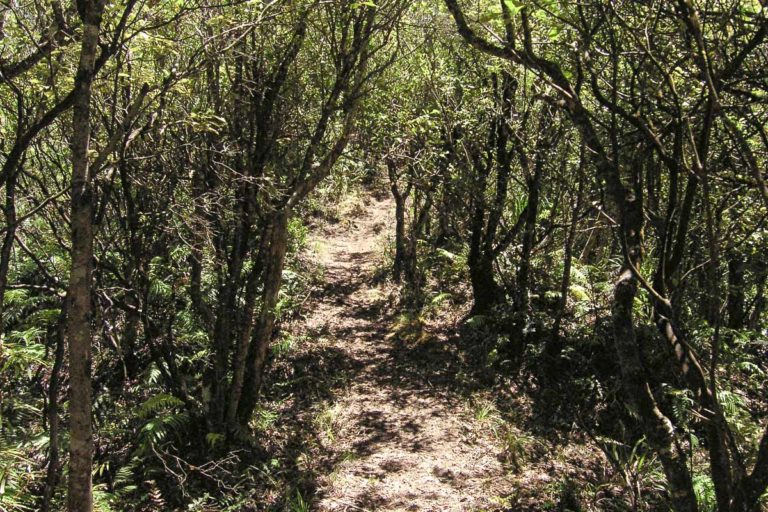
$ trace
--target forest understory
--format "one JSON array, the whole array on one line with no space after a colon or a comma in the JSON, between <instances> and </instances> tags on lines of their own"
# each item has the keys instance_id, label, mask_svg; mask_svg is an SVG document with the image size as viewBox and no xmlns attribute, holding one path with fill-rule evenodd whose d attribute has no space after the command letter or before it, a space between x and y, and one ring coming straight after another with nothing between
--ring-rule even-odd
<instances>
[{"instance_id":1,"label":"forest understory","mask_svg":"<svg viewBox=\"0 0 768 512\"><path fill-rule=\"evenodd\" d=\"M768 512L768 1L759 0L0 0L0 512L236 512L377 511Z\"/></svg>"},{"instance_id":2,"label":"forest understory","mask_svg":"<svg viewBox=\"0 0 768 512\"><path fill-rule=\"evenodd\" d=\"M611 462L604 451L615 449L579 430L573 411L560 411L574 396L541 396L533 377L523 372L516 378L494 383L493 369L482 352L495 343L491 331L460 328L472 308L467 288L420 312L403 310L399 288L389 279L388 263L393 245L394 203L382 186L357 190L329 219L320 218L310 223L306 249L299 257L318 281L309 289L300 309L281 334L290 344L276 366L261 414L263 435L271 441L268 455L275 463L274 478L265 482L262 506L288 504L291 510L347 511L362 510L438 511L557 510L622 510L630 502L626 482ZM636 482L638 492L650 494L644 500L653 503L654 481Z\"/></svg>"}]
</instances>

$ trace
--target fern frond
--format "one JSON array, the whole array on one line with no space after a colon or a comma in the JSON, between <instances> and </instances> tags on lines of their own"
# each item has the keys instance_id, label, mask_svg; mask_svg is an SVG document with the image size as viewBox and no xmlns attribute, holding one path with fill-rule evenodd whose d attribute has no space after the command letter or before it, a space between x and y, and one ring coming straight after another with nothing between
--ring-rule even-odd
<instances>
[{"instance_id":1,"label":"fern frond","mask_svg":"<svg viewBox=\"0 0 768 512\"><path fill-rule=\"evenodd\" d=\"M170 409L184 405L182 401L173 395L161 393L149 398L142 404L138 407L137 416L140 418L148 418L154 415L159 411L165 409Z\"/></svg>"}]
</instances>

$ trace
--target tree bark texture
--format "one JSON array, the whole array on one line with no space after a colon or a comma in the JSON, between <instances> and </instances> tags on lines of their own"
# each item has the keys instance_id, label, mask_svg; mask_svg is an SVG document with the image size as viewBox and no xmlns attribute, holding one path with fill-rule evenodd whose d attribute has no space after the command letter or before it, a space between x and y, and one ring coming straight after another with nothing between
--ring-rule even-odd
<instances>
[{"instance_id":1,"label":"tree bark texture","mask_svg":"<svg viewBox=\"0 0 768 512\"><path fill-rule=\"evenodd\" d=\"M70 512L89 512L93 509L91 471L93 453L91 369L92 320L93 214L93 178L90 173L88 152L90 143L91 93L104 3L100 0L81 0L76 3L83 25L83 31L79 61L75 81L75 94L72 123L71 240L71 268L67 295L70 302L70 310L67 317L66 332L69 348L70 398L70 456L67 506Z\"/></svg>"}]
</instances>

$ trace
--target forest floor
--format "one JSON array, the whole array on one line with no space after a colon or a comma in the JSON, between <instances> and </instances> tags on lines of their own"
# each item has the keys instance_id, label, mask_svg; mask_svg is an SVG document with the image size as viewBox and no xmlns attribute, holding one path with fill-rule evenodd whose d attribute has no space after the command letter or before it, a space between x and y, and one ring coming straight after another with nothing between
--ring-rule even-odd
<instances>
[{"instance_id":1,"label":"forest floor","mask_svg":"<svg viewBox=\"0 0 768 512\"><path fill-rule=\"evenodd\" d=\"M323 511L369 510L472 510L494 508L491 498L501 493L508 484L505 470L498 457L499 450L490 430L474 428L475 417L465 397L455 392L446 373L446 353L441 347L418 341L414 347L396 334L397 319L392 307L393 287L386 279L376 279L387 235L393 233L391 213L394 209L389 200L366 199L366 203L357 207L357 215L343 222L324 226L311 243L323 269L323 289L306 304L307 315L304 325L308 338L323 339L327 349L341 352L355 371L354 379L328 403L325 416L328 429L322 443L341 461L327 474L319 475L316 508Z\"/></svg>"},{"instance_id":2,"label":"forest floor","mask_svg":"<svg viewBox=\"0 0 768 512\"><path fill-rule=\"evenodd\" d=\"M481 343L458 332L467 308L455 303L438 314L409 314L400 309L398 287L391 283L387 253L394 232L393 205L388 198L366 193L347 205L342 205L332 221L324 218L313 221L302 259L319 274L301 309L302 314L284 326L283 339L295 340L288 354L276 357L264 417L272 421L263 438L275 444L268 452L281 454L274 477L290 486L265 497L267 502L283 501L291 511L386 511L579 510L567 506L573 481L581 488L587 482L605 482L607 462L595 445L542 426L541 414L551 418L556 414L545 405L537 407L523 389L494 387L490 370L467 355Z\"/></svg>"}]
</instances>

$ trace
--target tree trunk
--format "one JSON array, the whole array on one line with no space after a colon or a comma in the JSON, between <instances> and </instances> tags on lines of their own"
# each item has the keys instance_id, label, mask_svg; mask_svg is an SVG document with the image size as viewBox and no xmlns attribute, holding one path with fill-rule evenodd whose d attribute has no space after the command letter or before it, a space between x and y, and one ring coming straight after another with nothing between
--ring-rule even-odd
<instances>
[{"instance_id":1,"label":"tree trunk","mask_svg":"<svg viewBox=\"0 0 768 512\"><path fill-rule=\"evenodd\" d=\"M238 316L240 321L240 331L246 330L245 325L251 322L250 318L255 300L255 282L245 283L246 287L251 287L251 304L246 306L241 315L236 314L239 309L237 300L239 290L244 286L242 272L253 234L252 219L256 193L250 183L246 181L241 185L237 195L238 201L238 223L233 236L232 247L227 266L227 278L220 290L214 338L214 348L215 352L213 377L208 379L211 387L211 401L209 405L209 430L217 432L223 431L226 426L228 412L227 407L228 373L230 357L233 345L233 339L236 335ZM236 351L240 344L235 342ZM250 307L251 312L246 311Z\"/></svg>"},{"instance_id":2,"label":"tree trunk","mask_svg":"<svg viewBox=\"0 0 768 512\"><path fill-rule=\"evenodd\" d=\"M641 265L643 254L643 239L644 213L642 193L639 179L641 166L638 160L633 167L633 189L626 188L617 178L610 186L611 194L620 211L620 223L624 265L614 289L613 320L615 345L620 362L623 388L628 401L637 410L642 429L651 447L658 455L669 484L672 504L676 512L698 512L698 506L689 469L687 465L687 456L677 441L673 424L660 410L650 388L642 362L639 343L635 334L633 313L634 301L637 294L637 279L635 272Z\"/></svg>"},{"instance_id":3,"label":"tree trunk","mask_svg":"<svg viewBox=\"0 0 768 512\"><path fill-rule=\"evenodd\" d=\"M493 264L494 260L492 255L484 250L485 228L485 202L479 199L475 205L471 225L471 232L469 252L467 262L469 268L470 280L473 296L472 315L487 315L491 313L493 308L501 302L502 292L494 277Z\"/></svg>"},{"instance_id":4,"label":"tree trunk","mask_svg":"<svg viewBox=\"0 0 768 512\"><path fill-rule=\"evenodd\" d=\"M543 167L543 163L538 155L535 174L528 182L528 197L525 213L526 217L522 240L521 257L518 269L515 290L513 297L514 316L510 336L510 355L515 359L522 358L526 345L526 334L525 329L529 320L530 310L530 276L532 253L535 240L535 234L539 203L541 174Z\"/></svg>"},{"instance_id":5,"label":"tree trunk","mask_svg":"<svg viewBox=\"0 0 768 512\"><path fill-rule=\"evenodd\" d=\"M758 329L761 324L761 320L762 314L766 307L767 302L765 297L766 283L768 280L768 265L759 260L756 263L756 267L755 271L757 284L756 286L757 290L753 303L754 305L749 316L749 328L754 330Z\"/></svg>"},{"instance_id":6,"label":"tree trunk","mask_svg":"<svg viewBox=\"0 0 768 512\"><path fill-rule=\"evenodd\" d=\"M226 407L225 400L227 385L227 377L230 349L232 342L232 317L236 314L235 301L240 272L240 268L234 269L230 266L226 280L219 290L219 306L217 310L213 341L213 365L204 377L210 393L207 405L207 427L209 431L223 433Z\"/></svg>"},{"instance_id":7,"label":"tree trunk","mask_svg":"<svg viewBox=\"0 0 768 512\"><path fill-rule=\"evenodd\" d=\"M276 311L282 279L288 240L287 226L289 213L282 209L274 214L268 249L266 255L261 302L261 310L254 329L254 334L249 353L249 363L242 395L238 409L238 415L241 424L246 426L255 408L262 385L267 357L276 319Z\"/></svg>"},{"instance_id":8,"label":"tree trunk","mask_svg":"<svg viewBox=\"0 0 768 512\"><path fill-rule=\"evenodd\" d=\"M273 226L269 226L263 233L259 250L254 260L254 265L250 272L246 286L243 310L244 314L233 363L233 375L228 398L226 417L228 434L235 434L239 427L237 419L237 413L243 391L245 381L249 347L254 329L254 312L258 295L258 287L262 273L266 251L271 242Z\"/></svg>"},{"instance_id":9,"label":"tree trunk","mask_svg":"<svg viewBox=\"0 0 768 512\"><path fill-rule=\"evenodd\" d=\"M4 209L5 223L5 234L0 252L0 334L3 330L2 320L3 310L4 296L7 285L7 281L13 244L17 227L15 198L16 188L16 179L19 173L15 173L6 181L6 200Z\"/></svg>"},{"instance_id":10,"label":"tree trunk","mask_svg":"<svg viewBox=\"0 0 768 512\"><path fill-rule=\"evenodd\" d=\"M745 476L739 483L735 491L732 505L729 509L733 512L757 512L764 510L760 505L760 498L765 492L768 487L768 429L767 427L762 436L759 446L757 457L753 471L749 476Z\"/></svg>"},{"instance_id":11,"label":"tree trunk","mask_svg":"<svg viewBox=\"0 0 768 512\"><path fill-rule=\"evenodd\" d=\"M411 189L407 187L405 192L401 191L398 181L398 162L391 158L387 158L386 162L391 194L395 202L395 252L393 264L393 278L396 283L401 283L407 256L406 237L406 202Z\"/></svg>"},{"instance_id":12,"label":"tree trunk","mask_svg":"<svg viewBox=\"0 0 768 512\"><path fill-rule=\"evenodd\" d=\"M485 255L472 260L469 265L470 278L473 295L473 306L471 312L472 315L487 315L491 313L494 306L499 305L499 298L501 294L499 287L494 278L492 260Z\"/></svg>"},{"instance_id":13,"label":"tree trunk","mask_svg":"<svg viewBox=\"0 0 768 512\"><path fill-rule=\"evenodd\" d=\"M552 331L544 347L544 355L545 363L549 371L555 369L555 364L562 352L563 345L560 333L562 320L566 313L568 301L568 295L570 287L570 275L572 266L573 254L573 247L578 225L578 218L584 186L584 178L579 180L577 195L572 204L573 209L570 223L564 246L564 252L563 273L561 281L559 302L553 323ZM584 161L583 148L580 162ZM551 376L554 376L554 372L551 372Z\"/></svg>"},{"instance_id":14,"label":"tree trunk","mask_svg":"<svg viewBox=\"0 0 768 512\"><path fill-rule=\"evenodd\" d=\"M450 195L448 191L448 186L444 185L441 192L440 203L437 213L437 230L435 234L435 245L438 247L446 246L448 241L456 234L452 231L449 213L451 210L451 204ZM448 180L446 177L446 183Z\"/></svg>"},{"instance_id":15,"label":"tree trunk","mask_svg":"<svg viewBox=\"0 0 768 512\"><path fill-rule=\"evenodd\" d=\"M420 305L421 300L422 278L419 272L418 265L418 232L413 231L416 228L412 227L412 231L406 236L404 247L402 268L408 296L408 300L415 306Z\"/></svg>"},{"instance_id":16,"label":"tree trunk","mask_svg":"<svg viewBox=\"0 0 768 512\"><path fill-rule=\"evenodd\" d=\"M405 200L401 194L395 192L396 187L393 184L393 194L395 201L395 218L396 222L395 231L395 252L393 266L393 278L396 283L401 283L406 257L406 241L405 206Z\"/></svg>"},{"instance_id":17,"label":"tree trunk","mask_svg":"<svg viewBox=\"0 0 768 512\"><path fill-rule=\"evenodd\" d=\"M90 113L91 89L94 76L94 66L98 48L99 34L104 5L101 0L78 0L77 7L83 22L83 31L79 63L75 80L75 97L73 109L72 141L71 222L71 266L68 290L70 308L66 324L66 331L69 347L70 393L70 449L68 495L68 510L72 512L89 512L93 510L91 471L93 448L91 413L91 347L93 235L93 185L89 167L88 153L90 141Z\"/></svg>"},{"instance_id":18,"label":"tree trunk","mask_svg":"<svg viewBox=\"0 0 768 512\"><path fill-rule=\"evenodd\" d=\"M64 362L65 340L65 335L64 331L68 307L68 302L65 298L61 313L55 329L56 345L54 359L48 389L48 408L47 412L49 440L49 451L48 464L41 508L42 512L48 512L59 480L60 472L59 431L59 392L62 366Z\"/></svg>"},{"instance_id":19,"label":"tree trunk","mask_svg":"<svg viewBox=\"0 0 768 512\"><path fill-rule=\"evenodd\" d=\"M633 305L637 290L636 281L630 269L623 269L614 289L613 320L614 340L621 367L623 389L628 401L636 410L644 432L650 445L658 455L663 467L669 483L672 503L676 512L698 512L697 503L690 475L686 465L686 457L675 441L674 428L669 420L659 409L645 378L633 323Z\"/></svg>"},{"instance_id":20,"label":"tree trunk","mask_svg":"<svg viewBox=\"0 0 768 512\"><path fill-rule=\"evenodd\" d=\"M728 327L732 329L738 329L743 327L745 319L745 285L744 280L746 263L740 255L734 254L729 258L728 265L728 286L727 303Z\"/></svg>"}]
</instances>

